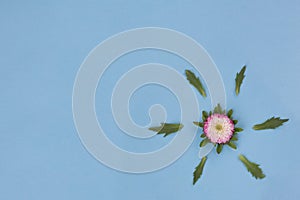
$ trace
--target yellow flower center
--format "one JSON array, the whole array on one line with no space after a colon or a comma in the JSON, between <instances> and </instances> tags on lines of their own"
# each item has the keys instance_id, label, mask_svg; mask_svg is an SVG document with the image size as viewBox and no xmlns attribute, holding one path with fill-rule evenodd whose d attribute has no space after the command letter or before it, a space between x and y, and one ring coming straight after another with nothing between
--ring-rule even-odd
<instances>
[{"instance_id":1,"label":"yellow flower center","mask_svg":"<svg viewBox=\"0 0 300 200\"><path fill-rule=\"evenodd\" d=\"M216 130L221 131L222 131L223 127L221 124L218 124L215 126Z\"/></svg>"}]
</instances>

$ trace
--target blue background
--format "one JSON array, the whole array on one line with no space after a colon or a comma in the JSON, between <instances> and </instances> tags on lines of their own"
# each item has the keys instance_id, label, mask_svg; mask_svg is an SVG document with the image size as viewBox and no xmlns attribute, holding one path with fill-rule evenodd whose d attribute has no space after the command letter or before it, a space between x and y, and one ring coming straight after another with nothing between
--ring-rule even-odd
<instances>
[{"instance_id":1,"label":"blue background","mask_svg":"<svg viewBox=\"0 0 300 200\"><path fill-rule=\"evenodd\" d=\"M300 2L295 0L261 1L195 1L144 1L27 1L1 0L0 5L0 168L0 199L146 199L208 199L300 199L300 171L299 142L300 106L299 82L300 68ZM193 187L191 174L198 163L198 146L200 139L196 139L185 155L168 167L153 173L135 175L115 171L99 163L83 148L76 131L72 117L72 89L77 70L89 52L99 43L112 35L125 30L145 26L156 26L174 29L192 37L205 47L219 68L226 86L228 106L235 109L235 116L240 119L240 124L245 130L241 135L237 151L226 148L220 157L214 152L209 155L203 178ZM155 149L168 143L171 138L156 137L149 143L126 136L114 124L109 107L110 90L123 72L138 64L149 62L158 62L167 64L183 72L186 67L184 61L174 56L151 50L124 57L120 59L108 70L98 88L96 99L103 99L103 104L97 104L97 114L105 116L101 122L106 130L111 129L111 139L122 148L144 152ZM147 108L154 103L160 102L166 106L170 120L178 120L179 113L178 104L170 92L156 86L147 86L136 92L131 99L132 114L137 123L144 125L148 122ZM237 159L238 153L244 153L249 159L260 163L267 176L264 180L254 180ZM287 124L273 131L255 132L251 130L251 125L265 120L274 115L291 119ZM241 94L238 98L233 94L235 74L245 63L248 67ZM201 109L210 107L210 101L199 97Z\"/></svg>"}]
</instances>

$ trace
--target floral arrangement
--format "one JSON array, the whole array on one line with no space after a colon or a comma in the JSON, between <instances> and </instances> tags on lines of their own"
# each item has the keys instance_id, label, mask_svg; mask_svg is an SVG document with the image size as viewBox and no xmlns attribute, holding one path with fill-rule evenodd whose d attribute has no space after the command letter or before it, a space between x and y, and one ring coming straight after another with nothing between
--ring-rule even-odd
<instances>
[{"instance_id":1,"label":"floral arrangement","mask_svg":"<svg viewBox=\"0 0 300 200\"><path fill-rule=\"evenodd\" d=\"M203 147L209 143L211 143L216 147L216 151L219 155L225 145L233 149L237 149L236 143L238 140L238 134L244 130L242 128L237 126L239 120L233 119L233 108L227 111L222 109L221 105L219 103L213 110L208 112L202 110L202 121L194 121L194 126L195 125L203 130L203 133L199 136L203 139L200 143L200 147ZM239 159L244 165L254 178L259 179L265 178L265 175L259 165L255 163L248 160L246 156L240 154L238 157ZM183 124L177 123L161 123L161 126L153 127L148 129L154 131L158 134L164 134L164 138L165 137L171 134L179 131L183 128ZM253 130L257 130L274 129L284 124L289 119L282 119L279 117L273 117L268 119L264 122L253 126ZM204 97L206 97L206 93L204 88L199 78L190 70L186 70L185 73L187 79L192 86L196 88L199 93ZM195 184L201 176L208 156L203 156L199 164L195 169L193 176L193 184ZM245 77L246 66L244 66L239 73L236 74L235 83L235 91L236 95L239 95L241 86L243 81Z\"/></svg>"}]
</instances>

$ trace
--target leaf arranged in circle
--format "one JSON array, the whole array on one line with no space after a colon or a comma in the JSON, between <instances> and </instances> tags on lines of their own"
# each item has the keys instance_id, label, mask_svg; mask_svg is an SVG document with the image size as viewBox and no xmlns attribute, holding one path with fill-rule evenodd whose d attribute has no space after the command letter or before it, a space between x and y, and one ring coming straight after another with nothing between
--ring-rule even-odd
<instances>
[{"instance_id":1,"label":"leaf arranged in circle","mask_svg":"<svg viewBox=\"0 0 300 200\"><path fill-rule=\"evenodd\" d=\"M250 161L243 155L239 155L239 159L244 165L247 169L252 175L254 177L257 179L261 179L265 178L265 174L264 176L262 169L259 166L259 165L255 163Z\"/></svg>"},{"instance_id":2,"label":"leaf arranged in circle","mask_svg":"<svg viewBox=\"0 0 300 200\"><path fill-rule=\"evenodd\" d=\"M187 79L191 85L193 85L203 97L206 97L206 93L202 83L201 82L199 78L195 76L195 75L192 71L188 70L185 70L185 72Z\"/></svg>"},{"instance_id":3,"label":"leaf arranged in circle","mask_svg":"<svg viewBox=\"0 0 300 200\"><path fill-rule=\"evenodd\" d=\"M236 74L235 83L236 83L235 88L235 92L237 96L240 92L240 88L244 78L245 78L245 75L244 74L246 70L246 65L244 66L243 67L240 72Z\"/></svg>"},{"instance_id":4,"label":"leaf arranged in circle","mask_svg":"<svg viewBox=\"0 0 300 200\"><path fill-rule=\"evenodd\" d=\"M198 122L194 121L193 124L202 128L203 128L204 124L202 122Z\"/></svg>"},{"instance_id":5,"label":"leaf arranged in circle","mask_svg":"<svg viewBox=\"0 0 300 200\"><path fill-rule=\"evenodd\" d=\"M209 139L205 137L200 143L200 147L203 147L211 141Z\"/></svg>"},{"instance_id":6,"label":"leaf arranged in circle","mask_svg":"<svg viewBox=\"0 0 300 200\"><path fill-rule=\"evenodd\" d=\"M233 113L233 109L231 109L227 112L227 116L230 118L231 118Z\"/></svg>"},{"instance_id":7,"label":"leaf arranged in circle","mask_svg":"<svg viewBox=\"0 0 300 200\"><path fill-rule=\"evenodd\" d=\"M204 123L208 117L208 113L206 111L202 111L202 119Z\"/></svg>"},{"instance_id":8,"label":"leaf arranged in circle","mask_svg":"<svg viewBox=\"0 0 300 200\"><path fill-rule=\"evenodd\" d=\"M205 157L202 158L199 164L195 169L194 173L193 174L193 185L196 183L201 176L203 172L204 167L207 159L206 155Z\"/></svg>"},{"instance_id":9,"label":"leaf arranged in circle","mask_svg":"<svg viewBox=\"0 0 300 200\"><path fill-rule=\"evenodd\" d=\"M220 154L223 148L223 144L218 144L216 150L218 154Z\"/></svg>"},{"instance_id":10,"label":"leaf arranged in circle","mask_svg":"<svg viewBox=\"0 0 300 200\"><path fill-rule=\"evenodd\" d=\"M218 105L214 108L214 113L223 114L225 114L225 110L223 110L220 104L216 104Z\"/></svg>"},{"instance_id":11,"label":"leaf arranged in circle","mask_svg":"<svg viewBox=\"0 0 300 200\"><path fill-rule=\"evenodd\" d=\"M243 128L237 127L235 127L234 130L235 133L240 132L244 131L243 130Z\"/></svg>"},{"instance_id":12,"label":"leaf arranged in circle","mask_svg":"<svg viewBox=\"0 0 300 200\"><path fill-rule=\"evenodd\" d=\"M234 149L237 149L236 144L234 142L230 141L227 143L226 143L228 146Z\"/></svg>"},{"instance_id":13,"label":"leaf arranged in circle","mask_svg":"<svg viewBox=\"0 0 300 200\"><path fill-rule=\"evenodd\" d=\"M165 134L164 137L165 137L170 134L174 133L182 129L183 127L183 125L179 123L173 123L175 124L169 123L161 123L161 125L156 127L150 127L149 130L156 132L158 133L156 134Z\"/></svg>"},{"instance_id":14,"label":"leaf arranged in circle","mask_svg":"<svg viewBox=\"0 0 300 200\"><path fill-rule=\"evenodd\" d=\"M278 116L277 118L273 117L271 118L260 124L257 124L252 127L254 128L252 129L257 130L274 129L282 125L290 119L280 119Z\"/></svg>"}]
</instances>

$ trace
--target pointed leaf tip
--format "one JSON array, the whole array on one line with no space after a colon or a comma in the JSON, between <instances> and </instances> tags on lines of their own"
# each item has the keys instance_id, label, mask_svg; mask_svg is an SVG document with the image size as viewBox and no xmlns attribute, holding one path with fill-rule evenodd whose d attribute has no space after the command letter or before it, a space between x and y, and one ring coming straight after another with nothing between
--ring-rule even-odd
<instances>
[{"instance_id":1,"label":"pointed leaf tip","mask_svg":"<svg viewBox=\"0 0 300 200\"><path fill-rule=\"evenodd\" d=\"M253 177L257 179L261 179L265 178L265 175L262 170L259 166L259 165L255 163L248 160L244 155L240 154L239 157L239 159L244 165L247 169L252 175Z\"/></svg>"},{"instance_id":2,"label":"pointed leaf tip","mask_svg":"<svg viewBox=\"0 0 300 200\"><path fill-rule=\"evenodd\" d=\"M193 72L189 70L185 70L186 77L190 84L194 86L203 97L206 97L206 93L202 83L201 82L198 76L197 78Z\"/></svg>"},{"instance_id":3,"label":"pointed leaf tip","mask_svg":"<svg viewBox=\"0 0 300 200\"><path fill-rule=\"evenodd\" d=\"M235 88L235 92L237 96L240 92L240 88L242 84L243 80L245 77L244 72L245 74L246 69L246 65L244 66L243 67L240 72L236 74L235 83L236 83Z\"/></svg>"},{"instance_id":4,"label":"pointed leaf tip","mask_svg":"<svg viewBox=\"0 0 300 200\"><path fill-rule=\"evenodd\" d=\"M194 173L193 174L193 185L195 185L195 184L201 176L203 172L204 167L207 159L207 157L206 156L202 158L199 164L195 169Z\"/></svg>"},{"instance_id":5,"label":"pointed leaf tip","mask_svg":"<svg viewBox=\"0 0 300 200\"><path fill-rule=\"evenodd\" d=\"M271 129L275 129L280 126L281 126L290 119L280 119L278 116L277 118L273 117L269 119L268 119L264 122L263 123L254 125L253 128L255 130L260 130Z\"/></svg>"},{"instance_id":6,"label":"pointed leaf tip","mask_svg":"<svg viewBox=\"0 0 300 200\"><path fill-rule=\"evenodd\" d=\"M164 138L165 137L171 134L181 130L183 128L183 124L177 123L173 124L169 123L161 123L161 125L156 127L150 127L149 130L156 132L158 133L156 134L164 134Z\"/></svg>"}]
</instances>

